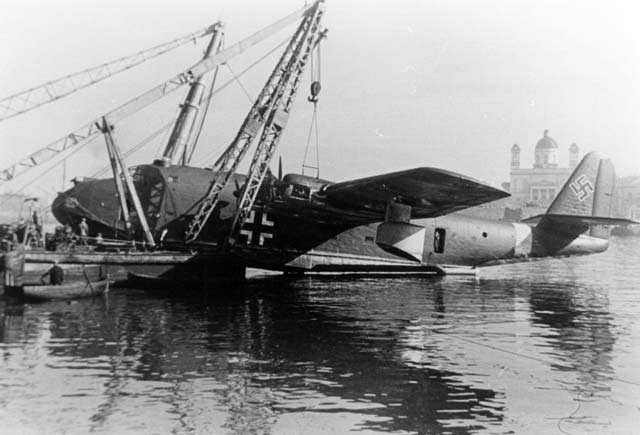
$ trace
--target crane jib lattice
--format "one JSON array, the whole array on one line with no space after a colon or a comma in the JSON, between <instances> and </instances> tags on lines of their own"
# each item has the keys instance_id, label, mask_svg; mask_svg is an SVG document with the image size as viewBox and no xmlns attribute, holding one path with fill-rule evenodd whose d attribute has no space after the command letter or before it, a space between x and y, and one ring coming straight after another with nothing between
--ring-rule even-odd
<instances>
[{"instance_id":1,"label":"crane jib lattice","mask_svg":"<svg viewBox=\"0 0 640 435\"><path fill-rule=\"evenodd\" d=\"M190 34L136 53L107 62L100 65L58 78L9 96L0 100L0 121L22 114L44 105L62 98L143 63L158 56L169 52L199 38L203 37L212 33L218 24L217 23Z\"/></svg>"},{"instance_id":2,"label":"crane jib lattice","mask_svg":"<svg viewBox=\"0 0 640 435\"><path fill-rule=\"evenodd\" d=\"M309 7L302 21L246 117L235 138L216 163L217 173L206 196L202 200L197 211L186 232L185 241L190 243L196 240L219 201L222 192L232 178L254 139L262 131L262 135L253 158L249 174L244 187L238 214L234 216L232 228L246 216L246 210L251 208L280 136L288 118L289 110L310 51L314 45L319 33L319 23L323 13L320 0Z\"/></svg>"},{"instance_id":3,"label":"crane jib lattice","mask_svg":"<svg viewBox=\"0 0 640 435\"><path fill-rule=\"evenodd\" d=\"M195 64L190 68L171 78L106 114L100 116L81 127L20 160L16 163L0 171L0 182L11 180L32 168L50 160L61 153L71 148L80 146L101 133L100 129L95 126L105 117L111 125L141 110L156 101L166 96L184 85L192 82L197 78L245 51L249 48L269 37L306 14L310 7L306 6L300 9L231 46Z\"/></svg>"}]
</instances>

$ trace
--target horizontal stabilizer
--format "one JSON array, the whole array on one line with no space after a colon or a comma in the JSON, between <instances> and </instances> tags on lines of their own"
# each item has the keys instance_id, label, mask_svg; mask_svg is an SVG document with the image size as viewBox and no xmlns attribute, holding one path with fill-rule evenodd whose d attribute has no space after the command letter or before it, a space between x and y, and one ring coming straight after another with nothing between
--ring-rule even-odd
<instances>
[{"instance_id":1,"label":"horizontal stabilizer","mask_svg":"<svg viewBox=\"0 0 640 435\"><path fill-rule=\"evenodd\" d=\"M353 214L359 215L370 221L383 220L387 204L391 201L411 206L411 218L425 218L439 216L499 199L509 196L508 193L463 175L441 169L425 167L332 184L325 187L319 194L325 197L326 203L337 209Z\"/></svg>"},{"instance_id":2,"label":"horizontal stabilizer","mask_svg":"<svg viewBox=\"0 0 640 435\"><path fill-rule=\"evenodd\" d=\"M640 224L640 222L629 219L623 218L592 216L566 215L561 214L544 214L538 215L523 220L522 222L530 224L538 224L543 218L556 223L565 225L586 226L597 225L612 226L623 225Z\"/></svg>"}]
</instances>

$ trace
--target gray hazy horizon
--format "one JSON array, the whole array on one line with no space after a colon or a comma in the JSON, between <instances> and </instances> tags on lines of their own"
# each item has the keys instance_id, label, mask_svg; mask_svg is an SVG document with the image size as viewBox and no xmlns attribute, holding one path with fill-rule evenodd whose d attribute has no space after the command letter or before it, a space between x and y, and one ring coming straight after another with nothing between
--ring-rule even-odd
<instances>
[{"instance_id":1,"label":"gray hazy horizon","mask_svg":"<svg viewBox=\"0 0 640 435\"><path fill-rule=\"evenodd\" d=\"M522 149L522 167L532 166L534 145L546 128L560 146L560 166L567 166L569 144L576 142L583 153L597 149L613 159L618 175L639 175L640 97L638 81L640 70L640 32L634 22L639 8L625 2L518 1L416 1L376 2L327 0L324 24L330 31L322 47L322 90L319 106L321 178L341 180L419 166L438 166L497 184L508 179L510 147L517 142ZM44 82L182 36L220 19L227 23L227 46L303 5L302 1L284 0L271 2L186 0L178 3L162 1L109 1L1 2L0 98ZM0 124L0 167L5 167L195 63L202 56L203 40L61 101ZM252 103L234 83L215 97L195 161L209 164L230 141ZM311 115L311 104L307 102L309 76L307 72L278 154L282 154L286 172L300 172ZM136 140L152 132L145 125L172 119L183 92L117 127L122 148L133 146ZM99 139L67 161L67 180L76 175L90 175L107 163L103 141ZM241 70L294 31L292 27L230 63L235 73ZM257 94L277 56L272 57L241 80L253 98ZM161 141L130 157L128 164L149 162L162 148ZM43 191L52 192L61 188L59 168L48 173ZM233 77L222 67L218 85ZM29 175L15 181L9 189L26 184Z\"/></svg>"}]
</instances>

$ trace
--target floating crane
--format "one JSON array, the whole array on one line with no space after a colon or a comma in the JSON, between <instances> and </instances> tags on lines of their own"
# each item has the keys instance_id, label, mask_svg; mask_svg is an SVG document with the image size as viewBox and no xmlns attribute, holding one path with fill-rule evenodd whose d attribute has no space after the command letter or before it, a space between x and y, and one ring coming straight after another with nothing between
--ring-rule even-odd
<instances>
[{"instance_id":1,"label":"floating crane","mask_svg":"<svg viewBox=\"0 0 640 435\"><path fill-rule=\"evenodd\" d=\"M0 181L8 181L73 147L78 147L101 134L105 137L116 189L126 228L131 229L134 216L138 220L148 244L155 247L155 241L130 174L115 136L116 126L118 122L185 85L190 87L163 153L162 165L184 165L189 163L202 122L196 127L201 102L211 100L204 97L204 75L213 71L212 89L219 66L297 20L302 19L266 83L246 117L234 140L216 162L213 180L207 194L200 202L196 214L189 223L184 240L187 244L195 241L218 203L220 194L233 176L255 139L259 137L246 180L240 191L237 210L233 217L231 228L223 246L234 244L234 234L244 223L255 201L286 124L304 71L315 48L326 32L319 28L323 14L322 1L318 0L281 19L228 48L222 48L224 25L218 22L199 33L213 34L203 59L188 69L50 144L10 167L0 172ZM136 210L129 210L129 204L133 204Z\"/></svg>"},{"instance_id":2,"label":"floating crane","mask_svg":"<svg viewBox=\"0 0 640 435\"><path fill-rule=\"evenodd\" d=\"M109 112L100 116L93 120L20 160L7 168L0 170L0 183L12 180L23 173L48 161L68 150L87 143L91 139L103 133L101 127L103 118L107 119L108 125L114 125L121 120L135 113L184 86L198 81L198 78L211 71L287 26L306 14L309 7L305 6L233 45L205 58L182 72ZM216 29L213 25L212 32Z\"/></svg>"}]
</instances>

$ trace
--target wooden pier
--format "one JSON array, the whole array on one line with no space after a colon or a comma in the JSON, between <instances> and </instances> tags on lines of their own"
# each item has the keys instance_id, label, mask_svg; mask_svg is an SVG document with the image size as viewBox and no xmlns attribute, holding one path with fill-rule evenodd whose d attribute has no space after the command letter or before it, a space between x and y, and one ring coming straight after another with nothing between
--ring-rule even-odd
<instances>
[{"instance_id":1,"label":"wooden pier","mask_svg":"<svg viewBox=\"0 0 640 435\"><path fill-rule=\"evenodd\" d=\"M204 286L215 280L235 281L244 279L245 267L229 262L229 257L216 253L199 253L183 251L136 251L120 252L17 250L2 254L0 264L2 268L4 289L18 287L39 281L41 274L50 268L54 262L64 266L66 274L71 280L77 275L78 279L88 274L93 278L108 273L111 278L121 282L126 281L129 273L140 273L161 278L165 281L198 283Z\"/></svg>"},{"instance_id":2,"label":"wooden pier","mask_svg":"<svg viewBox=\"0 0 640 435\"><path fill-rule=\"evenodd\" d=\"M110 265L176 265L185 263L196 259L201 260L207 259L213 261L221 259L221 255L196 253L176 251L161 251L145 252L141 251L125 252L81 252L33 251L24 251L24 259L25 263L52 263L55 261L62 264L78 264L83 265L93 264Z\"/></svg>"}]
</instances>

